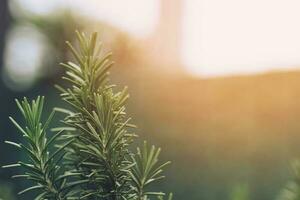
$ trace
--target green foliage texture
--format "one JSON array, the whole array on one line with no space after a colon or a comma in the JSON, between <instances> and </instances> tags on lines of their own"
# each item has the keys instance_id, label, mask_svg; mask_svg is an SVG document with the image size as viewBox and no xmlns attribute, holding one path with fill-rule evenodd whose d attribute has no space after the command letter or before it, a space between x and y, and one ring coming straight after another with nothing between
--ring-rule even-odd
<instances>
[{"instance_id":1,"label":"green foliage texture","mask_svg":"<svg viewBox=\"0 0 300 200\"><path fill-rule=\"evenodd\" d=\"M18 161L14 164L3 166L3 168L22 168L24 173L13 176L13 178L23 178L30 181L33 185L18 193L35 192L37 200L45 199L50 200L84 199L91 200L129 200L172 199L172 194L166 197L164 193L149 190L148 186L165 177L162 174L164 168L170 162L160 163L158 159L161 149L154 146L149 146L146 141L141 148L137 148L136 152L131 150L132 143L137 136L134 132L135 126L130 123L131 118L127 116L125 106L129 96L126 88L116 92L115 86L109 83L109 70L113 63L110 59L111 54L103 54L102 45L98 43L96 33L86 37L83 33L76 32L77 38L76 49L69 41L67 44L74 58L74 62L61 63L65 70L64 78L67 87L55 85L60 90L62 100L69 104L69 108L54 108L47 119L43 122L44 97L38 97L30 102L26 97L22 101L16 100L17 105L24 119L24 123L16 122L13 118L9 118L25 139L20 143L6 141L6 143L12 145L27 155L26 161ZM61 112L65 114L62 127L49 128L50 123L56 112Z\"/></svg>"}]
</instances>

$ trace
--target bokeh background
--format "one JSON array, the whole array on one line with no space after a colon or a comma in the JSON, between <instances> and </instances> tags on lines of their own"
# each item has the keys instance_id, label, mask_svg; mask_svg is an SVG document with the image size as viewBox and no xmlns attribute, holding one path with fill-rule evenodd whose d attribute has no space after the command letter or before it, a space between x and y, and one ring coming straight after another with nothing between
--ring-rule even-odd
<instances>
[{"instance_id":1,"label":"bokeh background","mask_svg":"<svg viewBox=\"0 0 300 200\"><path fill-rule=\"evenodd\" d=\"M114 83L128 86L131 96L128 106L128 111L138 126L137 132L140 136L140 140L146 140L163 148L162 159L171 160L172 164L166 172L167 179L157 186L159 190L175 192L175 199L204 200L267 200L276 199L288 181L293 178L290 169L290 162L300 157L300 27L299 0L254 0L250 1L242 0L107 0L0 0L0 165L8 164L24 156L2 142L6 140L20 141L18 133L9 121L8 116L20 117L14 102L15 98L46 95L47 109L61 103L57 92L52 85L60 81L62 70L57 64L70 58L64 40L74 41L74 29L88 33L98 31L107 51L112 51L116 63L111 72L111 78ZM12 171L0 169L0 200L33 199L29 196L16 196L17 191L24 187L24 182L11 180Z\"/></svg>"}]
</instances>

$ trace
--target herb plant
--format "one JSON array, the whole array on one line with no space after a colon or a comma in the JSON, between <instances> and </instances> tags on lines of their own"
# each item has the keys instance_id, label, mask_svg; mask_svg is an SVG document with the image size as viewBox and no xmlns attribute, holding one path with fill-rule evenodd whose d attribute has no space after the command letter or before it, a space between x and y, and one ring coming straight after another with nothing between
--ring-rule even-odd
<instances>
[{"instance_id":1,"label":"herb plant","mask_svg":"<svg viewBox=\"0 0 300 200\"><path fill-rule=\"evenodd\" d=\"M26 154L28 159L24 161L19 161L15 164L3 166L5 168L20 167L24 170L23 174L13 176L13 178L24 178L32 182L32 186L18 193L20 194L36 190L36 200L46 199L51 200L81 199L96 200L147 200L155 198L161 200L165 199L172 200L172 193L166 198L164 193L151 191L148 186L163 178L163 168L170 162L159 163L158 159L160 152L160 148L149 146L146 142L135 152L131 150L132 143L136 137L134 130L135 126L130 123L130 118L126 115L125 106L129 96L126 88L117 92L114 85L110 84L108 78L108 71L113 64L110 60L111 53L103 56L101 45L97 43L97 34L95 33L88 37L76 31L78 41L79 51L68 41L67 43L75 60L74 62L60 63L66 71L63 77L69 87L55 85L61 93L61 97L71 108L54 108L46 121L42 123L44 97L38 97L34 100L30 101L25 98L21 101L15 100L25 122L21 124L10 118L24 138L24 142L18 143L6 141ZM57 111L65 113L66 117L62 121L64 126L49 129L49 124Z\"/></svg>"}]
</instances>

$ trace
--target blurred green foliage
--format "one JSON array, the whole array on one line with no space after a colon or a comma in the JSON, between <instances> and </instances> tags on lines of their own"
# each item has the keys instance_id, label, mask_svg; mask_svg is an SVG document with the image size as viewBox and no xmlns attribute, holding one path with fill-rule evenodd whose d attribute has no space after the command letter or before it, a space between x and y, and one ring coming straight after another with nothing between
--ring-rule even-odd
<instances>
[{"instance_id":1,"label":"blurred green foliage","mask_svg":"<svg viewBox=\"0 0 300 200\"><path fill-rule=\"evenodd\" d=\"M13 190L13 185L6 182L7 183L1 182L0 183L0 200L14 200L16 199L15 194Z\"/></svg>"},{"instance_id":2,"label":"blurred green foliage","mask_svg":"<svg viewBox=\"0 0 300 200\"><path fill-rule=\"evenodd\" d=\"M232 191L230 195L230 200L249 200L249 193L248 186L245 184L236 184L238 185L234 186Z\"/></svg>"}]
</instances>

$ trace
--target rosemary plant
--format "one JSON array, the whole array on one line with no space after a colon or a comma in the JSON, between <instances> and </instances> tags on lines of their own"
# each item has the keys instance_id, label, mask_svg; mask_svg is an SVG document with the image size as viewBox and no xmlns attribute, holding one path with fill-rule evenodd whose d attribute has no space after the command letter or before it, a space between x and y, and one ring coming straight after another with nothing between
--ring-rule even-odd
<instances>
[{"instance_id":1,"label":"rosemary plant","mask_svg":"<svg viewBox=\"0 0 300 200\"><path fill-rule=\"evenodd\" d=\"M21 133L25 140L25 142L19 144L8 141L5 142L14 146L23 151L29 157L28 162L19 161L18 163L4 166L2 168L20 167L24 168L25 172L24 174L14 175L13 178L25 178L34 182L34 185L18 193L20 194L38 189L42 192L35 199L59 199L57 200L65 199L69 191L66 185L67 174L62 176L60 161L65 155L64 148L75 140L71 139L52 153L50 150L51 146L56 143L58 138L62 135L63 131L58 132L48 139L46 132L49 124L54 114L54 110L50 115L44 125L41 121L42 112L44 103L44 97L38 97L30 103L25 97L20 103L17 99L16 102L25 120L25 124L22 128L11 116L10 119Z\"/></svg>"},{"instance_id":2,"label":"rosemary plant","mask_svg":"<svg viewBox=\"0 0 300 200\"><path fill-rule=\"evenodd\" d=\"M15 167L21 167L25 169L25 174L13 176L14 178L22 177L32 181L33 186L23 190L20 194L34 190L40 191L35 199L63 200L68 199L107 200L149 200L153 197L159 200L164 200L164 193L149 191L148 186L165 177L162 174L163 168L170 162L159 163L158 159L161 149L154 146L149 147L145 141L142 148L137 148L137 152L132 152L130 147L137 134L133 133L135 126L130 123L130 118L126 115L125 106L129 96L126 88L115 93L115 86L109 83L108 72L113 63L110 59L111 54L102 55L102 45L98 45L96 32L88 37L76 31L78 42L79 50L75 49L71 42L66 42L76 61L61 64L66 70L64 77L69 87L55 86L60 90L62 99L70 105L70 109L62 108L55 108L43 126L41 120L44 97L39 97L30 103L26 98L20 103L17 99L17 104L25 120L24 128L10 118L26 139L26 143L19 144L12 142L5 142L15 146L23 151L29 157L28 164L20 161L16 164L4 166L4 168ZM53 128L54 133L52 137L48 136L47 128L56 110L62 112L67 115L62 121L65 126ZM172 200L172 193L166 199Z\"/></svg>"}]
</instances>

